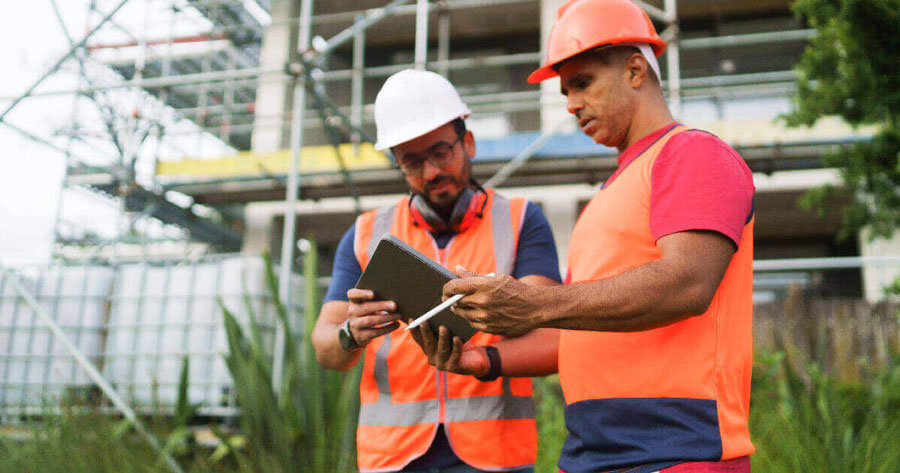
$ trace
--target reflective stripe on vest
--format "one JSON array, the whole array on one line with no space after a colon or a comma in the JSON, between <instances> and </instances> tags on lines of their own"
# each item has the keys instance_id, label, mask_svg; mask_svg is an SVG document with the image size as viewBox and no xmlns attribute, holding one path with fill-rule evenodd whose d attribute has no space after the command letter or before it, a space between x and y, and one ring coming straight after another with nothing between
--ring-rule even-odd
<instances>
[{"instance_id":1,"label":"reflective stripe on vest","mask_svg":"<svg viewBox=\"0 0 900 473\"><path fill-rule=\"evenodd\" d=\"M387 356L391 346L391 334L389 333L383 336L384 340L376 353L376 360L374 368L374 375L379 392L378 400L374 403L362 403L360 412L359 425L415 425L439 422L439 405L437 400L419 401L400 403L391 403L391 390L388 380L388 371Z\"/></svg>"},{"instance_id":2,"label":"reflective stripe on vest","mask_svg":"<svg viewBox=\"0 0 900 473\"><path fill-rule=\"evenodd\" d=\"M514 250L516 241L513 241L510 217L510 204L509 200L502 196L494 194L491 213L493 222L492 229L494 243L497 273L502 274L512 274L514 268L515 254Z\"/></svg>"},{"instance_id":3,"label":"reflective stripe on vest","mask_svg":"<svg viewBox=\"0 0 900 473\"><path fill-rule=\"evenodd\" d=\"M387 207L381 208L377 210L374 222L372 235L368 245L368 254L371 256L380 240L386 236L390 231L394 219L396 204Z\"/></svg>"},{"instance_id":4,"label":"reflective stripe on vest","mask_svg":"<svg viewBox=\"0 0 900 473\"><path fill-rule=\"evenodd\" d=\"M380 395L376 403L362 403L359 421L360 425L392 426L437 423L439 415L439 404L437 400L402 402L392 402L388 374L387 355L390 349L391 334L386 334L384 342L376 353L376 361L374 372ZM503 394L499 396L482 396L462 398L449 398L444 384L444 397L446 401L446 422L455 422L500 419L525 419L534 418L535 413L531 397L515 396L511 392L509 378L503 378Z\"/></svg>"},{"instance_id":5,"label":"reflective stripe on vest","mask_svg":"<svg viewBox=\"0 0 900 473\"><path fill-rule=\"evenodd\" d=\"M366 349L362 383L360 387L361 405L357 438L359 468L361 472L396 471L427 451L439 423L445 424L450 445L457 456L467 463L483 470L501 471L527 467L535 462L537 440L530 380L526 378L501 378L492 382L479 382L474 377L441 372L431 367L408 333L396 331L374 340ZM508 199L488 190L489 201L482 219L453 237L443 250L438 248L434 239L424 228L414 226L405 198L393 205L365 213L358 218L354 251L364 271L378 242L387 235L394 235L449 269L458 263L478 273L490 272L511 274L514 270L517 243L527 204L523 199ZM469 343L479 345L494 343L499 340L498 336L477 332Z\"/></svg>"},{"instance_id":6,"label":"reflective stripe on vest","mask_svg":"<svg viewBox=\"0 0 900 473\"><path fill-rule=\"evenodd\" d=\"M482 396L462 398L450 398L446 396L446 384L445 393L448 422L457 422L477 420L502 419L527 419L534 418L535 414L534 405L530 396L514 396L510 390L510 378L503 378L503 394L499 396Z\"/></svg>"}]
</instances>

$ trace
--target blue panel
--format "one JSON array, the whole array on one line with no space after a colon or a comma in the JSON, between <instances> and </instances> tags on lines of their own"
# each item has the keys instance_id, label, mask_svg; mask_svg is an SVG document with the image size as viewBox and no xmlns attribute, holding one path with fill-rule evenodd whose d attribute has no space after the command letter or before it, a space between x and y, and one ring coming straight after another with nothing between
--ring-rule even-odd
<instances>
[{"instance_id":1,"label":"blue panel","mask_svg":"<svg viewBox=\"0 0 900 473\"><path fill-rule=\"evenodd\" d=\"M722 446L717 417L716 402L712 400L669 398L590 399L566 406L565 416L569 434L563 447L559 467L567 473L604 472L628 468L629 473L649 472L684 461L715 461L721 459Z\"/></svg>"},{"instance_id":2,"label":"blue panel","mask_svg":"<svg viewBox=\"0 0 900 473\"><path fill-rule=\"evenodd\" d=\"M534 155L533 159L560 159L584 157L615 156L619 153L616 149L594 143L589 137L580 131L571 134L558 136L551 139ZM497 138L476 138L477 148L474 162L505 162L511 160L542 135L538 132L520 132ZM806 145L828 145L853 143L871 140L871 136L844 136L831 139L820 139L799 143ZM770 148L772 145L760 144L747 148Z\"/></svg>"},{"instance_id":3,"label":"blue panel","mask_svg":"<svg viewBox=\"0 0 900 473\"><path fill-rule=\"evenodd\" d=\"M594 143L588 136L580 131L572 134L552 137L533 157L537 158L564 158L598 156L613 156L617 154L615 149ZM509 135L501 138L485 139L476 138L477 150L474 162L501 162L511 160L542 135L538 132L523 132Z\"/></svg>"}]
</instances>

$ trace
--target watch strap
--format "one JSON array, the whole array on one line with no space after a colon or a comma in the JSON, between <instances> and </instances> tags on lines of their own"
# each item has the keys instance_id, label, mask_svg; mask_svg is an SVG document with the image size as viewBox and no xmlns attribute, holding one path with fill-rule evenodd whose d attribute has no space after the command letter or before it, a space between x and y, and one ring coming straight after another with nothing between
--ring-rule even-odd
<instances>
[{"instance_id":1,"label":"watch strap","mask_svg":"<svg viewBox=\"0 0 900 473\"><path fill-rule=\"evenodd\" d=\"M485 382L494 381L502 375L502 369L499 351L494 345L488 345L483 347L485 350L489 363L489 368L487 373L481 377L475 377L480 381Z\"/></svg>"},{"instance_id":2,"label":"watch strap","mask_svg":"<svg viewBox=\"0 0 900 473\"><path fill-rule=\"evenodd\" d=\"M349 318L341 325L340 330L344 335L348 342L348 346L344 346L344 344L341 344L342 348L348 351L353 351L363 347L358 343L358 342L353 335L349 325L350 320Z\"/></svg>"}]
</instances>

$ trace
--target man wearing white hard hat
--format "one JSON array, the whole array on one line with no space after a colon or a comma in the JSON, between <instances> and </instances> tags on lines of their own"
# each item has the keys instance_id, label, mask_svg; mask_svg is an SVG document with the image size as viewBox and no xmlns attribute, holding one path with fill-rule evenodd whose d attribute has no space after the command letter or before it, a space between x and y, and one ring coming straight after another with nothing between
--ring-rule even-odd
<instances>
[{"instance_id":1,"label":"man wearing white hard hat","mask_svg":"<svg viewBox=\"0 0 900 473\"><path fill-rule=\"evenodd\" d=\"M471 163L476 151L474 137L463 121L471 113L451 84L441 76L429 71L404 70L389 77L375 99L376 150L391 150L410 188L410 195L387 207L363 213L346 233L337 249L331 283L312 337L318 361L328 369L347 370L362 358L364 365L360 388L361 411L357 433L358 466L361 472L430 472L459 473L489 471L531 472L536 457L537 439L530 378L499 377L498 352L524 348L518 339L502 340L500 336L479 332L467 343L470 368L463 373L449 373L434 368L412 337L412 331L397 330L400 318L393 301L375 301L372 292L353 288L378 241L390 233L451 270L458 264L478 272L508 275L526 284L557 284L560 279L556 250L547 220L538 206L519 198L506 198L490 189L483 189L471 176ZM556 340L557 332L543 329L534 335Z\"/></svg>"},{"instance_id":2,"label":"man wearing white hard hat","mask_svg":"<svg viewBox=\"0 0 900 473\"><path fill-rule=\"evenodd\" d=\"M556 360L566 404L567 437L558 466L563 473L613 472L644 473L749 473L752 447L748 426L752 349L753 179L747 164L733 149L713 135L679 124L670 113L661 86L656 58L666 47L646 13L631 0L571 0L559 7L549 38L546 63L527 78L533 84L559 75L561 91L567 98L567 110L575 115L583 132L597 143L619 149L618 168L590 201L576 223L569 246L567 284L554 287L528 287L506 277L465 277L448 282L443 295L466 294L452 309L482 331L512 335L539 328L562 329L555 352L540 340L517 354L501 352L502 374L523 376L530 356L541 373L547 358ZM435 358L436 366L465 373L468 356L464 348ZM423 331L423 347L427 353L440 353L448 339L433 340Z\"/></svg>"}]
</instances>

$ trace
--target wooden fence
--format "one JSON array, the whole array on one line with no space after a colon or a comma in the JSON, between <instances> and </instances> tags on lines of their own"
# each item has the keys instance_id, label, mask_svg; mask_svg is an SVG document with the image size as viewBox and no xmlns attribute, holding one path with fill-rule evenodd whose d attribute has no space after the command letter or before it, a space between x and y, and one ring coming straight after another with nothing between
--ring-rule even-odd
<instances>
[{"instance_id":1,"label":"wooden fence","mask_svg":"<svg viewBox=\"0 0 900 473\"><path fill-rule=\"evenodd\" d=\"M782 350L786 352L791 363L817 363L827 372L846 382L857 382L863 380L869 370L878 367L891 357L900 353L900 304L887 302L872 305L861 299L809 297L803 296L801 291L791 289L784 299L754 305L754 342L756 349L769 351Z\"/></svg>"}]
</instances>

